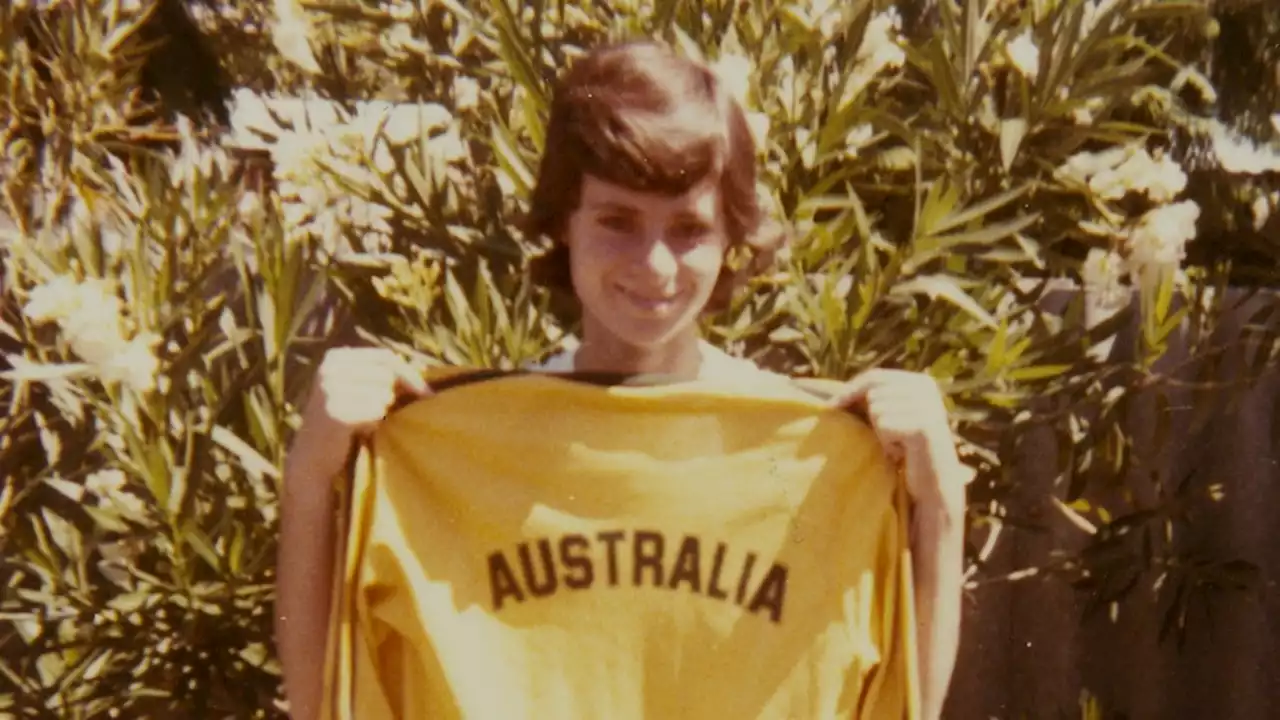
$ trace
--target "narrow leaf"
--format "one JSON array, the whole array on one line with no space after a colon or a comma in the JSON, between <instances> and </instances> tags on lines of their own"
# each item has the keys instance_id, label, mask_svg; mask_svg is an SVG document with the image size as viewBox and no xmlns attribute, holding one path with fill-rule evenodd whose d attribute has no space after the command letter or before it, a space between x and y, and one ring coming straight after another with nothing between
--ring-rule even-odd
<instances>
[{"instance_id":1,"label":"narrow leaf","mask_svg":"<svg viewBox=\"0 0 1280 720\"><path fill-rule=\"evenodd\" d=\"M892 295L903 296L922 294L934 300L943 299L955 305L989 328L994 329L998 326L996 319L962 289L955 278L947 275L930 275L915 278L899 284L893 288Z\"/></svg>"}]
</instances>

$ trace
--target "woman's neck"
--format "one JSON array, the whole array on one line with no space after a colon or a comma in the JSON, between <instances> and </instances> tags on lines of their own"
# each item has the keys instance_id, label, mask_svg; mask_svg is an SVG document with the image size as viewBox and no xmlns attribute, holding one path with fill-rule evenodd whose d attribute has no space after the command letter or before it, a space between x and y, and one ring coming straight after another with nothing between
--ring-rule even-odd
<instances>
[{"instance_id":1,"label":"woman's neck","mask_svg":"<svg viewBox=\"0 0 1280 720\"><path fill-rule=\"evenodd\" d=\"M584 336L574 355L574 366L576 371L636 374L655 374L671 376L681 380L692 380L698 376L703 362L702 344L695 331L684 333L659 346L639 347L626 343L606 332L594 332L589 328L585 328Z\"/></svg>"}]
</instances>

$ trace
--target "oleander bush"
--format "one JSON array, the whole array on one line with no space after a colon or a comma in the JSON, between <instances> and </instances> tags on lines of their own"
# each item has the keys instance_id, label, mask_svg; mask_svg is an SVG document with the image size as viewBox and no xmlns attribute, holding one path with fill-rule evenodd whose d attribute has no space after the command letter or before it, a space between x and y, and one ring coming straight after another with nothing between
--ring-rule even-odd
<instances>
[{"instance_id":1,"label":"oleander bush","mask_svg":"<svg viewBox=\"0 0 1280 720\"><path fill-rule=\"evenodd\" d=\"M1280 27L1280 11L1261 2L1208 3L1145 0L909 1L621 0L611 3L306 0L86 1L0 4L4 233L0 295L0 553L0 710L21 717L280 717L284 711L271 631L276 506L283 458L318 356L337 342L391 346L416 363L509 367L551 352L576 331L562 302L528 279L528 264L548 243L520 235L555 73L597 42L655 37L713 65L748 109L759 150L760 196L793 239L785 253L704 327L711 342L790 374L845 378L873 365L928 371L945 389L974 479L970 489L973 579L1004 532L1037 531L1011 500L1024 481L1011 462L1031 432L1053 432L1063 452L1042 461L1055 509L1092 537L1036 572L1077 585L1111 608L1136 587L1159 587L1175 628L1200 588L1251 585L1251 567L1234 559L1183 561L1175 543L1189 508L1232 491L1228 480L1209 486L1166 478L1156 502L1087 503L1090 488L1122 486L1171 440L1136 443L1124 420L1139 397L1160 396L1174 370L1163 359L1175 337L1208 366L1229 350L1216 335L1229 287L1265 287L1277 279L1280 122L1276 83L1242 84L1277 62L1263 29ZM1203 381L1207 397L1237 392L1278 360L1270 305L1247 327L1248 361L1236 387Z\"/></svg>"}]
</instances>

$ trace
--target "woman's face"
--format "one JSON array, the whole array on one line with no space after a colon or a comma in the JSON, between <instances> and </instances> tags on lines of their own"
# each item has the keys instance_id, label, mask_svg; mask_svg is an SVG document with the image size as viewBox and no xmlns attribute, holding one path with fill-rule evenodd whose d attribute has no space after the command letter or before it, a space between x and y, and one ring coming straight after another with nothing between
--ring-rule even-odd
<instances>
[{"instance_id":1,"label":"woman's face","mask_svg":"<svg viewBox=\"0 0 1280 720\"><path fill-rule=\"evenodd\" d=\"M715 181L703 181L681 196L642 193L585 175L579 206L569 219L567 235L573 284L583 309L584 340L611 338L637 349L654 349L684 335L696 333L696 320L708 302L719 277L728 243Z\"/></svg>"}]
</instances>

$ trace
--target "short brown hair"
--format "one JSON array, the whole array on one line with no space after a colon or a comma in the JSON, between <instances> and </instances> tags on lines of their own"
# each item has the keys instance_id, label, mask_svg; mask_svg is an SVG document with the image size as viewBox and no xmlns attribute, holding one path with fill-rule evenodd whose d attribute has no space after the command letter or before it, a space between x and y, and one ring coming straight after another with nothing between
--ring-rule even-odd
<instances>
[{"instance_id":1,"label":"short brown hair","mask_svg":"<svg viewBox=\"0 0 1280 720\"><path fill-rule=\"evenodd\" d=\"M764 218L756 193L756 150L744 111L708 66L676 54L664 46L646 41L600 47L577 61L554 89L543 154L524 229L533 239L551 239L552 249L533 263L534 278L556 291L573 294L567 246L563 242L570 215L578 208L584 174L637 191L682 194L706 178L718 176L718 194L728 236L729 253L745 253L746 262L735 268L727 261L707 309L716 310L726 306L737 283L770 262L782 241L782 233Z\"/></svg>"}]
</instances>

